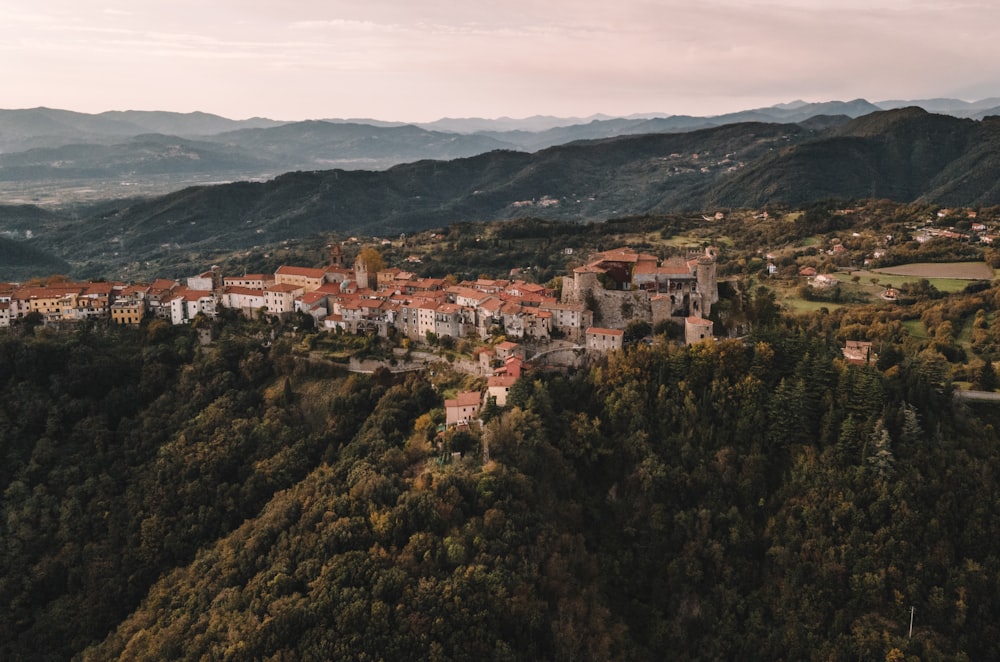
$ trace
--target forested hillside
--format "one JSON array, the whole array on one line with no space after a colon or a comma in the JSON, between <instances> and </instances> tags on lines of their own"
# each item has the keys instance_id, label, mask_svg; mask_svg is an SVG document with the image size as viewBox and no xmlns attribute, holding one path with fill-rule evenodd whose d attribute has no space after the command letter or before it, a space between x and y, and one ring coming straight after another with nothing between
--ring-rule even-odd
<instances>
[{"instance_id":1,"label":"forested hillside","mask_svg":"<svg viewBox=\"0 0 1000 662\"><path fill-rule=\"evenodd\" d=\"M923 659L993 659L1000 656L1000 563L992 543L1000 534L1000 462L994 405L973 409L953 401L944 358L929 345L919 352L894 353L878 367L849 365L840 358L833 316L783 318L765 289L742 300L757 331L749 338L682 348L658 338L571 374L539 374L516 383L507 410L489 412L484 430L437 432L443 398L469 381L441 366L432 373L348 375L331 365L299 358L289 337L265 343L256 324L219 321L212 346L198 346L195 330L152 322L137 331L93 329L64 334L0 335L0 508L0 655L4 659L559 659L885 659L898 653Z\"/></svg>"}]
</instances>

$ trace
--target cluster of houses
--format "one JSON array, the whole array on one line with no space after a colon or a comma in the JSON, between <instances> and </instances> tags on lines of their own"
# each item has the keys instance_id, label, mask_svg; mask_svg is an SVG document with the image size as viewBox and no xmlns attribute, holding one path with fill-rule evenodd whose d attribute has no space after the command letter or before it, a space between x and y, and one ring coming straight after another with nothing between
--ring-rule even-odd
<instances>
[{"instance_id":1,"label":"cluster of houses","mask_svg":"<svg viewBox=\"0 0 1000 662\"><path fill-rule=\"evenodd\" d=\"M507 399L511 388L526 370L524 349L522 345L509 341L504 341L493 347L482 347L477 350L477 356L484 370L490 371L485 392L477 391L467 391L459 392L454 399L445 399L446 426L466 425L476 420L482 407L491 400L498 407L507 407Z\"/></svg>"},{"instance_id":2,"label":"cluster of houses","mask_svg":"<svg viewBox=\"0 0 1000 662\"><path fill-rule=\"evenodd\" d=\"M466 391L445 402L447 425L459 425L476 419L485 401L506 407L508 392L526 368L524 346L516 341L549 339L555 335L569 341L574 348L601 353L622 349L627 318L621 315L622 303L638 304L630 318L655 322L665 318L684 319L691 343L712 336L712 323L703 317L717 298L714 250L687 260L658 261L655 257L624 248L597 254L590 263L575 270L571 283L561 292L520 280L480 279L462 282L438 278L424 278L395 267L371 273L361 256L348 268L339 243L331 246L330 265L320 268L281 266L272 274L223 275L219 267L183 280L158 279L148 284L58 281L43 285L0 283L0 327L7 327L32 314L45 326L70 326L88 320L102 320L121 325L138 325L149 316L184 325L200 315L211 318L226 309L249 318L265 316L287 320L297 313L311 316L320 330L404 337L418 342L445 336L456 338L502 334L507 340L476 349L481 374L488 375L486 392ZM600 290L596 313L609 321L608 328L594 326L595 301L585 302Z\"/></svg>"},{"instance_id":3,"label":"cluster of houses","mask_svg":"<svg viewBox=\"0 0 1000 662\"><path fill-rule=\"evenodd\" d=\"M608 351L622 348L622 329L594 327L594 313L581 301L560 301L559 293L543 286L518 280L478 280L455 283L442 278L423 278L395 267L369 274L366 263L359 259L347 267L339 245L332 246L329 266L318 268L282 266L274 273L224 276L218 268L181 280L158 279L148 285L113 282L60 282L37 285L0 284L0 328L36 312L46 326L70 325L87 320L105 320L124 325L138 325L147 315L183 325L202 315L211 318L224 308L250 318L264 316L287 319L297 313L311 315L319 329L386 336L395 335L422 342L434 336L487 338L498 332L510 339L543 340L555 335L595 351Z\"/></svg>"},{"instance_id":4,"label":"cluster of houses","mask_svg":"<svg viewBox=\"0 0 1000 662\"><path fill-rule=\"evenodd\" d=\"M520 281L479 280L450 285L443 279L421 278L398 269L387 269L369 278L362 265L352 270L334 266L319 268L282 266L273 274L250 274L225 278L217 269L179 281L161 279L142 285L111 282L64 282L24 286L0 283L0 326L7 326L35 312L46 326L60 326L93 319L137 326L147 314L177 324L186 324L199 315L214 317L221 308L231 310L248 317L269 316L285 319L300 311L313 317L319 329L374 333L385 337L396 332L415 340L426 340L430 335L464 337L476 334L485 339L494 328L501 328L508 337L548 338L555 327L574 337L581 337L593 318L583 306L560 304L554 292L541 286Z\"/></svg>"}]
</instances>

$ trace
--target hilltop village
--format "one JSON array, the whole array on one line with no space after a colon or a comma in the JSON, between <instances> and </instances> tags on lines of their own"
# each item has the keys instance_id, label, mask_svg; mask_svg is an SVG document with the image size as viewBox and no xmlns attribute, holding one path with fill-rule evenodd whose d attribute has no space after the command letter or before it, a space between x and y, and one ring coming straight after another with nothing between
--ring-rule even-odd
<instances>
[{"instance_id":1,"label":"hilltop village","mask_svg":"<svg viewBox=\"0 0 1000 662\"><path fill-rule=\"evenodd\" d=\"M714 248L690 259L676 258L661 262L657 257L624 248L598 253L566 279L562 292L520 280L479 280L453 283L443 278L422 278L396 267L371 272L360 254L349 267L340 244L330 246L329 265L321 268L281 266L272 274L224 275L218 268L181 280L157 279L148 285L113 282L50 282L44 285L0 284L0 327L9 327L32 315L44 326L59 327L99 319L120 325L139 325L147 316L185 325L200 315L211 318L227 309L248 318L266 317L287 320L298 312L311 316L318 330L401 337L417 343L442 337L486 339L501 334L511 341L543 341L553 338L565 339L585 349L598 352L621 349L625 325L634 319L654 324L670 319L684 325L688 343L712 337L712 323L706 319L718 296Z\"/></svg>"}]
</instances>

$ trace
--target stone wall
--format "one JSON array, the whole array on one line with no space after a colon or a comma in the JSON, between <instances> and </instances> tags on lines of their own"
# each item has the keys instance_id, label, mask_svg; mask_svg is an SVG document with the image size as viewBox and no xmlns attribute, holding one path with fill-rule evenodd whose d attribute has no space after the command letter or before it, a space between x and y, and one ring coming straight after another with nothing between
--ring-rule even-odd
<instances>
[{"instance_id":1,"label":"stone wall","mask_svg":"<svg viewBox=\"0 0 1000 662\"><path fill-rule=\"evenodd\" d=\"M598 327L622 329L632 320L638 320L653 323L653 316L649 293L640 290L630 291L611 291L598 288L592 291L596 305L594 325Z\"/></svg>"}]
</instances>

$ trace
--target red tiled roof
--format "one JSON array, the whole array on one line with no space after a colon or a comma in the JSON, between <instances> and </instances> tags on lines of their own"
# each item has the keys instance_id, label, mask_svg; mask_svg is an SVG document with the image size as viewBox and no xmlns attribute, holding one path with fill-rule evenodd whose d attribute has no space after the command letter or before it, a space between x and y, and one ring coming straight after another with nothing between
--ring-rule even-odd
<instances>
[{"instance_id":1,"label":"red tiled roof","mask_svg":"<svg viewBox=\"0 0 1000 662\"><path fill-rule=\"evenodd\" d=\"M269 285L265 287L265 291L272 292L287 292L289 293L299 291L302 287L287 283L277 284Z\"/></svg>"},{"instance_id":2,"label":"red tiled roof","mask_svg":"<svg viewBox=\"0 0 1000 662\"><path fill-rule=\"evenodd\" d=\"M282 265L276 270L275 274L294 276L299 276L309 278L323 278L326 272L326 269L321 269Z\"/></svg>"},{"instance_id":3,"label":"red tiled roof","mask_svg":"<svg viewBox=\"0 0 1000 662\"><path fill-rule=\"evenodd\" d=\"M445 400L445 407L457 407L470 406L479 404L481 397L480 391L467 391L458 393L455 399L449 399Z\"/></svg>"},{"instance_id":4,"label":"red tiled roof","mask_svg":"<svg viewBox=\"0 0 1000 662\"><path fill-rule=\"evenodd\" d=\"M232 294L252 296L264 296L264 290L262 289L239 286L228 286L224 288L224 292Z\"/></svg>"},{"instance_id":5,"label":"red tiled roof","mask_svg":"<svg viewBox=\"0 0 1000 662\"><path fill-rule=\"evenodd\" d=\"M596 327L591 327L586 330L586 335L597 335L620 336L624 334L624 330L611 329Z\"/></svg>"},{"instance_id":6,"label":"red tiled roof","mask_svg":"<svg viewBox=\"0 0 1000 662\"><path fill-rule=\"evenodd\" d=\"M510 387L517 381L518 377L503 375L498 376L493 376L489 377L487 383L489 387Z\"/></svg>"}]
</instances>

